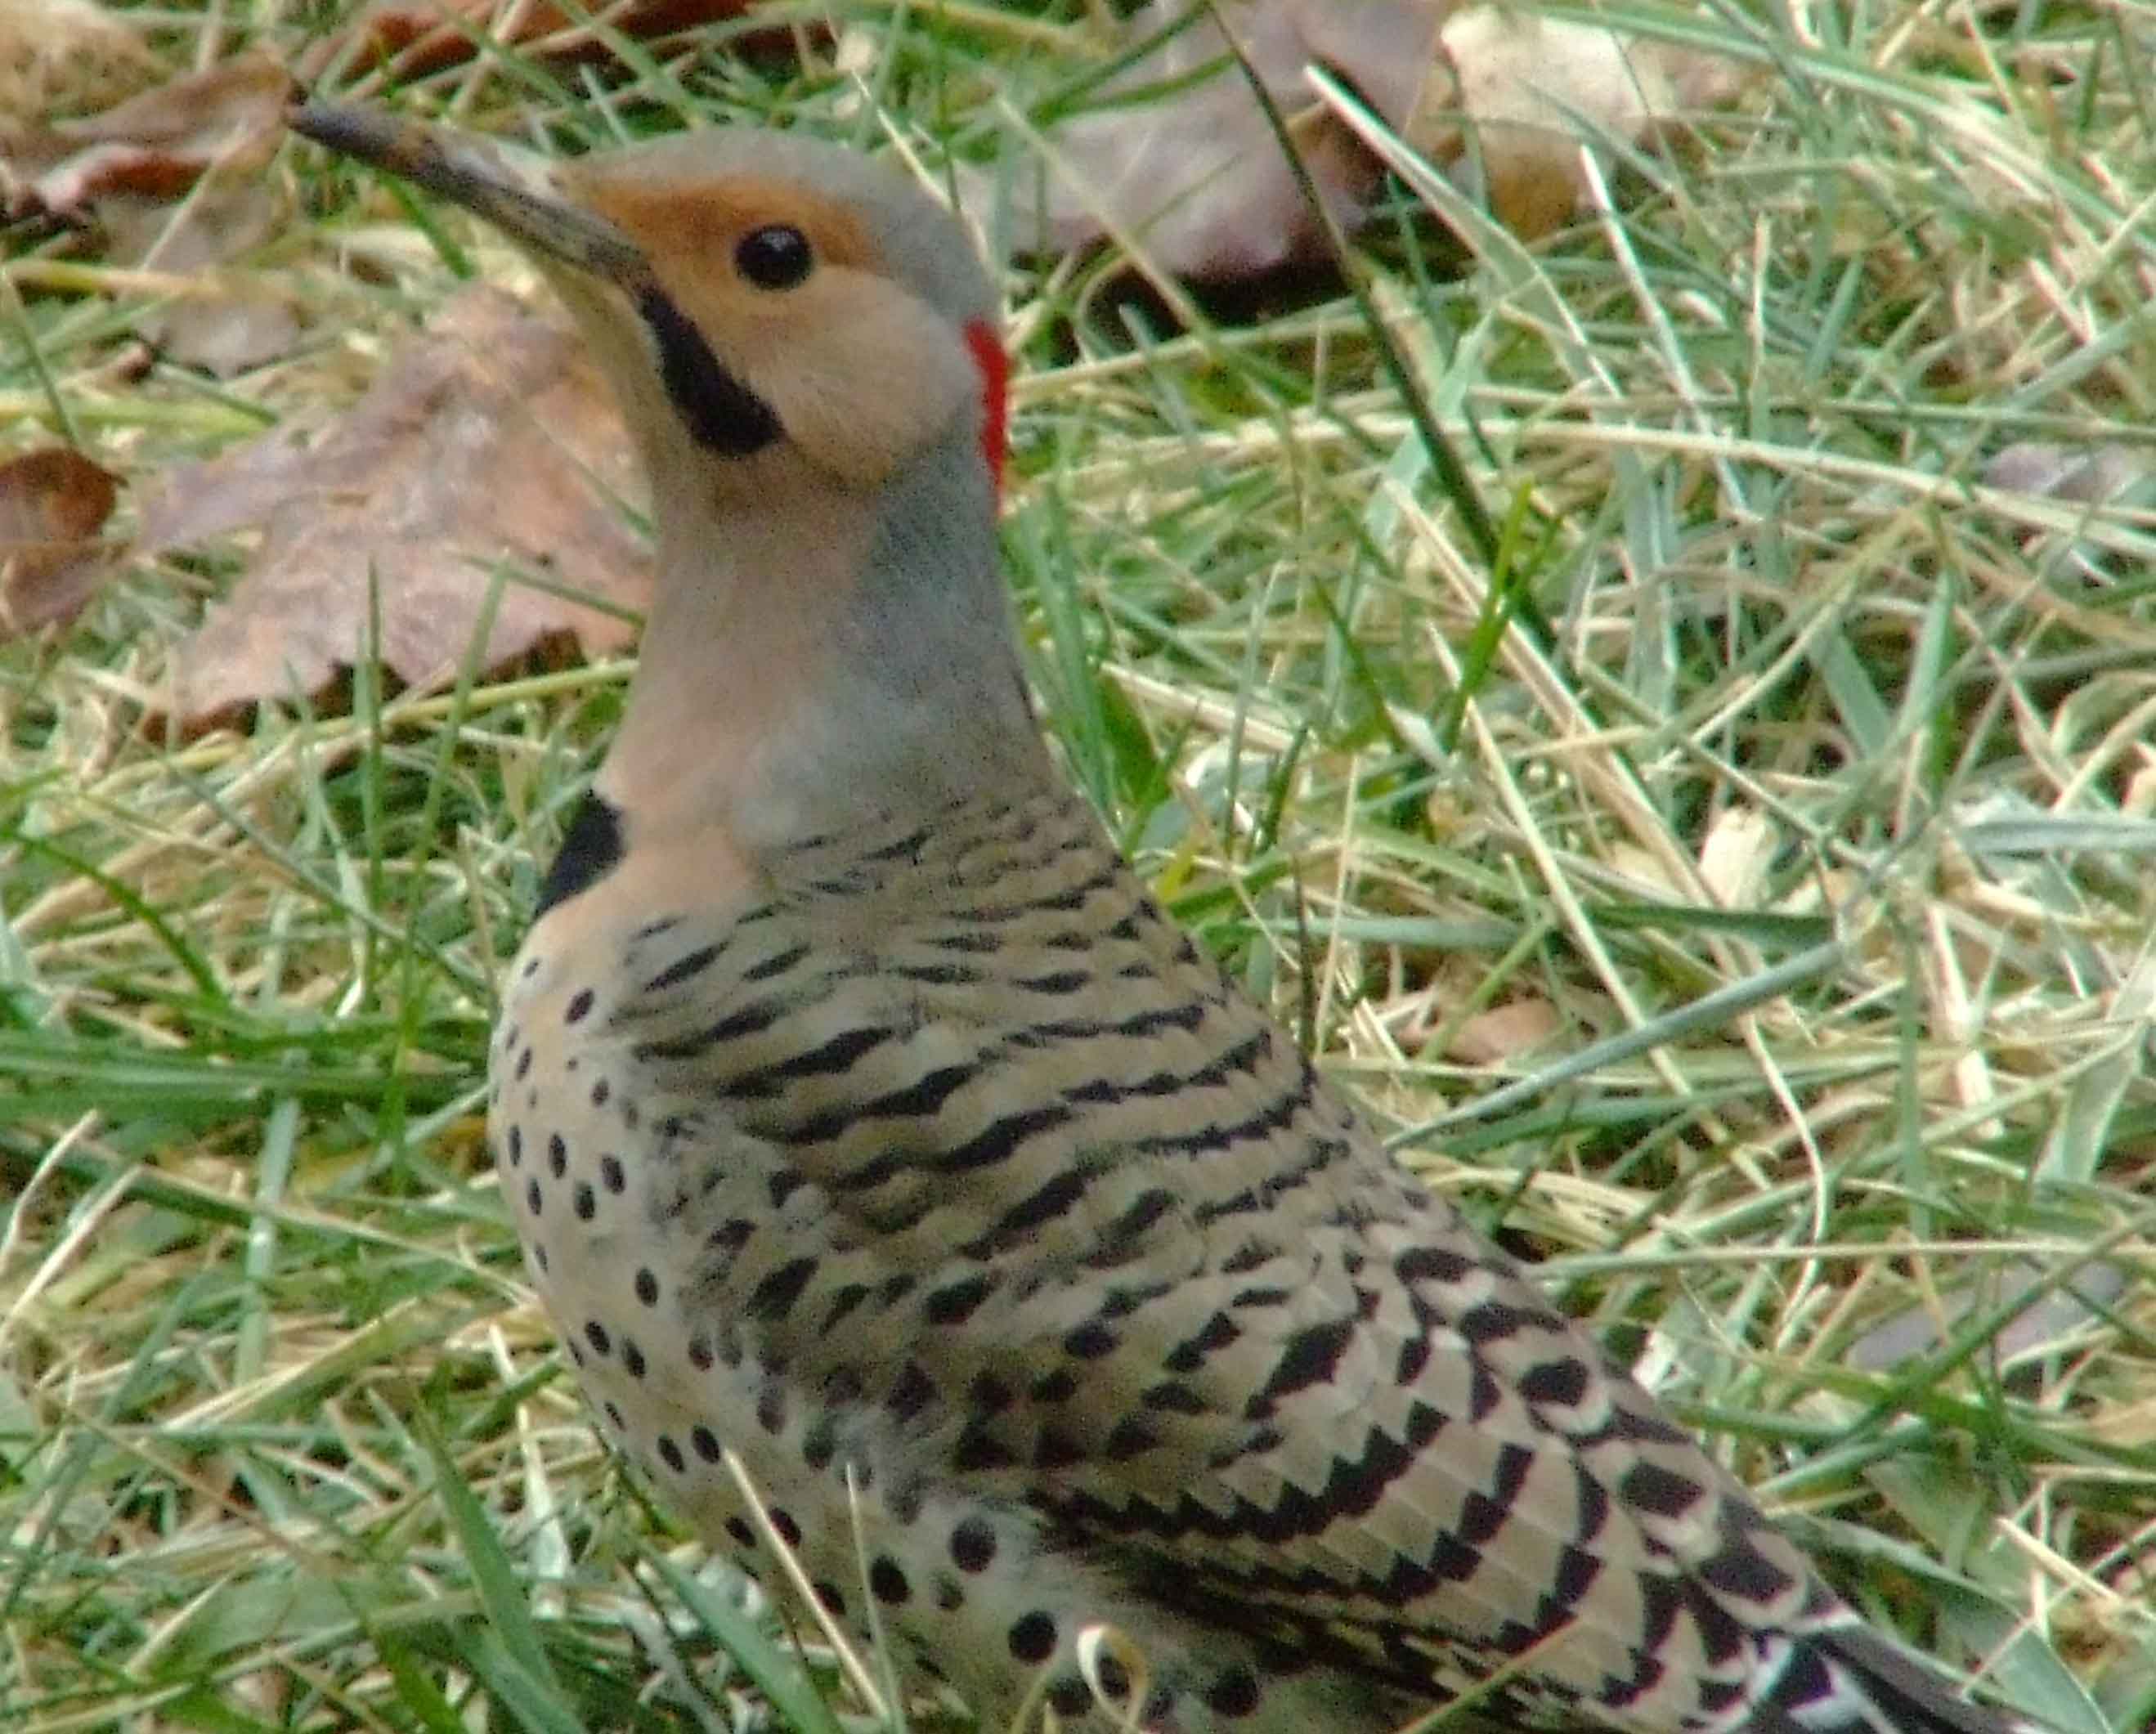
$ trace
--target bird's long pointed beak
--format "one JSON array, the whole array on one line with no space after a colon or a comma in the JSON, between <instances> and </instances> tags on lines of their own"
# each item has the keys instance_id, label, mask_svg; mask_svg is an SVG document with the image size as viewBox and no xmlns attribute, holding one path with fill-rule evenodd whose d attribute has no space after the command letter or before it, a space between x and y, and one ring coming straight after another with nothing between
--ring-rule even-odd
<instances>
[{"instance_id":1,"label":"bird's long pointed beak","mask_svg":"<svg viewBox=\"0 0 2156 1734\"><path fill-rule=\"evenodd\" d=\"M371 109L307 101L293 108L286 119L293 130L320 145L397 175L491 222L511 239L542 258L605 279L620 281L649 274L643 252L611 224L562 198L545 158Z\"/></svg>"}]
</instances>

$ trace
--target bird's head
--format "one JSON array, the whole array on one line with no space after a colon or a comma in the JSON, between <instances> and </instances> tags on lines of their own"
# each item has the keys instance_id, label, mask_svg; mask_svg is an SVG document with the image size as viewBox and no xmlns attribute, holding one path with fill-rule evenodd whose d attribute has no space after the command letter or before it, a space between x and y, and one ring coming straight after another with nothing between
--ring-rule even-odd
<instances>
[{"instance_id":1,"label":"bird's head","mask_svg":"<svg viewBox=\"0 0 2156 1734\"><path fill-rule=\"evenodd\" d=\"M632 423L673 422L686 441L723 459L789 450L838 481L877 489L960 427L971 435L993 479L1001 468L1004 372L994 295L960 223L890 165L819 139L752 130L710 129L572 161L551 160L367 110L308 104L291 121L305 136L391 171L489 219L537 260L585 327L616 386L632 399Z\"/></svg>"},{"instance_id":2,"label":"bird's head","mask_svg":"<svg viewBox=\"0 0 2156 1734\"><path fill-rule=\"evenodd\" d=\"M489 220L534 257L573 314L617 394L651 480L661 574L630 714L601 787L647 782L678 801L687 741L721 747L726 787L712 782L701 803L747 810L773 835L839 820L858 799L837 778L901 803L948 798L1034 762L1039 746L1016 673L993 529L1003 454L1005 371L993 289L961 223L890 164L812 137L752 129L707 129L572 161L553 161L368 110L306 104L291 116L301 135L399 176Z\"/></svg>"}]
</instances>

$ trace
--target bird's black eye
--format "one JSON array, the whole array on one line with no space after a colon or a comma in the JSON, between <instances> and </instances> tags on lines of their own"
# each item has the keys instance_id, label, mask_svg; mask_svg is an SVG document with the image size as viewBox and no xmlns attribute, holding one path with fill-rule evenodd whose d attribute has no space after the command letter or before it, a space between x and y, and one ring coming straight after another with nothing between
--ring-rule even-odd
<instances>
[{"instance_id":1,"label":"bird's black eye","mask_svg":"<svg viewBox=\"0 0 2156 1734\"><path fill-rule=\"evenodd\" d=\"M808 276L815 261L808 239L795 227L775 224L757 228L742 239L735 251L736 264L743 276L760 288L776 290L793 287Z\"/></svg>"}]
</instances>

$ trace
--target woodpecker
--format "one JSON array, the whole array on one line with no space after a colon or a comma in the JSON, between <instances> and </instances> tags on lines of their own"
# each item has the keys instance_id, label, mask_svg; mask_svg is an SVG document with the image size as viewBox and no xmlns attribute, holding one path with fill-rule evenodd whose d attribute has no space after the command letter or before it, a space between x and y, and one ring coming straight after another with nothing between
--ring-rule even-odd
<instances>
[{"instance_id":1,"label":"woodpecker","mask_svg":"<svg viewBox=\"0 0 2156 1734\"><path fill-rule=\"evenodd\" d=\"M649 480L660 578L620 729L546 880L491 1044L490 1136L530 1271L608 1439L705 1537L755 1568L777 1538L843 1618L873 1613L901 1667L949 1684L992 1729L1040 1706L1088 1734L1380 1734L1466 1693L1485 1725L1662 1734L2019 1734L2033 1725L1979 1705L1860 1621L1734 1480L1466 1221L1391 1158L1367 1121L1151 899L1045 750L1024 690L995 533L1006 379L995 295L961 223L889 165L794 133L718 128L556 162L360 109L308 105L296 130L479 214L527 250L572 312L615 392ZM1103 1626L1136 1643L1142 1671L1086 1643Z\"/></svg>"}]
</instances>

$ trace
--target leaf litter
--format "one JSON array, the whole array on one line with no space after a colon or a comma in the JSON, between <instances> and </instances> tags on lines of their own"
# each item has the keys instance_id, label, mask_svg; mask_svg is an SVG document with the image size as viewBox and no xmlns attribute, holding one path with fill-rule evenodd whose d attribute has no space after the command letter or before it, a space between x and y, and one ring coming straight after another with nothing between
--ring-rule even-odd
<instances>
[{"instance_id":1,"label":"leaf litter","mask_svg":"<svg viewBox=\"0 0 2156 1734\"><path fill-rule=\"evenodd\" d=\"M187 729L207 726L262 699L318 693L342 670L372 654L407 686L434 687L454 676L485 611L496 572L508 572L480 660L491 669L567 639L592 657L624 649L651 591L651 556L621 504L641 493L626 435L603 382L574 335L495 287L464 290L399 355L357 405L326 424L282 427L232 452L172 471L142 512L138 557L153 558L259 527L261 541L244 576L175 653L168 711ZM381 638L369 640L377 594Z\"/></svg>"}]
</instances>

